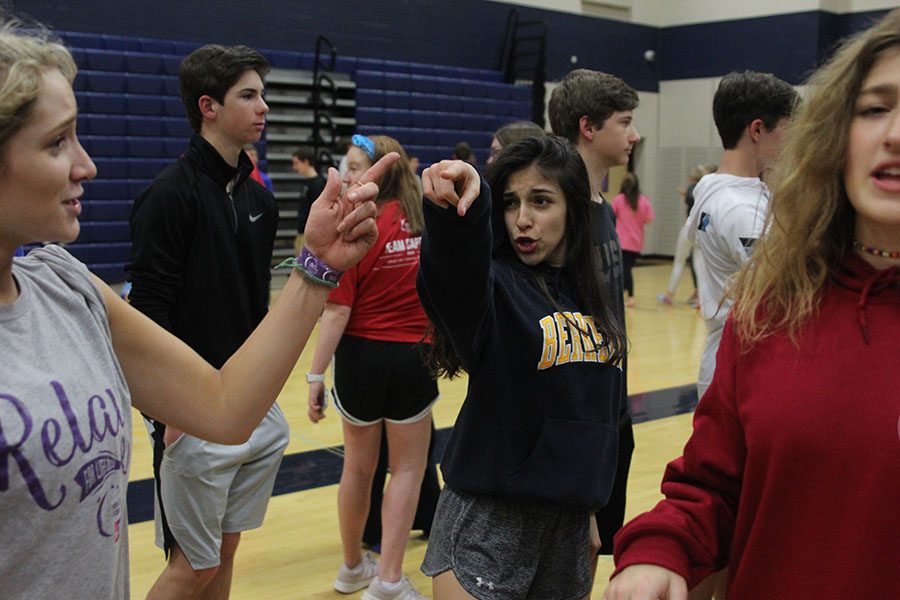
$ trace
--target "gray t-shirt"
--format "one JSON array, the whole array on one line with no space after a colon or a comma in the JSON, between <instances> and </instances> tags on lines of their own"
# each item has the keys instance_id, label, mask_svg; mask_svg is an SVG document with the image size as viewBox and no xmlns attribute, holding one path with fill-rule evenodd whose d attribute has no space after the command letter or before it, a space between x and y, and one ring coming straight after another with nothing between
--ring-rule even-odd
<instances>
[{"instance_id":1,"label":"gray t-shirt","mask_svg":"<svg viewBox=\"0 0 900 600\"><path fill-rule=\"evenodd\" d=\"M59 247L49 246L14 260L12 272L21 292L13 304L0 306L0 526L0 595L5 600L56 598L125 599L129 597L126 494L131 448L131 397L112 346L106 307L85 266Z\"/></svg>"}]
</instances>

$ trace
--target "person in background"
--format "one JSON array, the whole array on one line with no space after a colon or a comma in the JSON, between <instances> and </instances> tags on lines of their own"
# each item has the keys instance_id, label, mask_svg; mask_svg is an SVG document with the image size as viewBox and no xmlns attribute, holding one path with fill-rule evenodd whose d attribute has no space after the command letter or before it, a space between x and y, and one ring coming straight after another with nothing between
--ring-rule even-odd
<instances>
[{"instance_id":1,"label":"person in background","mask_svg":"<svg viewBox=\"0 0 900 600\"><path fill-rule=\"evenodd\" d=\"M491 143L489 156L485 165L489 166L495 161L501 150L505 147L516 143L526 138L546 135L546 132L538 125L530 121L515 121L506 124L495 132Z\"/></svg>"},{"instance_id":2,"label":"person in background","mask_svg":"<svg viewBox=\"0 0 900 600\"><path fill-rule=\"evenodd\" d=\"M395 139L385 136L353 135L344 182L350 187L376 161L392 151L402 157L383 175L377 200L379 236L374 248L358 266L345 273L341 286L332 292L322 316L309 379L308 415L313 424L324 418L325 397L324 372L334 356L334 404L341 416L345 453L338 495L338 514L344 559L333 586L340 593L351 593L364 588L363 600L423 600L402 572L404 554L414 518L428 458L432 426L431 409L439 394L436 381L425 365L419 347L425 338L428 322L414 288L423 226L422 201L403 149ZM391 476L383 493L380 562L360 551L383 431L386 435Z\"/></svg>"},{"instance_id":3,"label":"person in background","mask_svg":"<svg viewBox=\"0 0 900 600\"><path fill-rule=\"evenodd\" d=\"M752 255L755 243L762 233L770 194L769 188L761 176L774 165L782 144L783 134L800 97L791 85L770 74L746 71L726 75L720 82L713 99L713 116L724 147L723 157L717 171L703 177L694 189L695 203L684 227L689 241L695 246L694 263L698 279L698 290L701 313L706 323L707 335L698 376L698 397L702 397L713 376L718 345L731 303L725 292L729 281Z\"/></svg>"},{"instance_id":4,"label":"person in background","mask_svg":"<svg viewBox=\"0 0 900 600\"><path fill-rule=\"evenodd\" d=\"M274 192L274 187L270 177L263 171L259 167L259 156L257 148L254 144L248 144L244 146L244 151L250 159L253 165L253 170L250 174L250 178L264 186L269 192Z\"/></svg>"},{"instance_id":5,"label":"person in background","mask_svg":"<svg viewBox=\"0 0 900 600\"><path fill-rule=\"evenodd\" d=\"M363 533L363 545L378 553L381 549L382 523L381 515L388 468L388 444L386 431L383 431L378 461L372 481L370 506ZM436 438L436 430L432 418L431 434L428 451L428 460L422 483L412 529L422 531L422 538L429 538L432 523L440 491L440 484L437 476L435 448ZM410 170L415 177L418 197L422 198L422 184L419 172L419 158L413 154L408 154Z\"/></svg>"},{"instance_id":6,"label":"person in background","mask_svg":"<svg viewBox=\"0 0 900 600\"><path fill-rule=\"evenodd\" d=\"M340 157L338 169L342 181L345 176L348 168L348 158L347 154L352 146L350 138L344 137L340 137L335 140L334 146L339 150L341 158Z\"/></svg>"},{"instance_id":7,"label":"person in background","mask_svg":"<svg viewBox=\"0 0 900 600\"><path fill-rule=\"evenodd\" d=\"M661 485L665 498L653 510L630 521L616 537L616 569L603 600L685 600L691 587L727 565L727 599L794 598L900 598L897 534L900 529L900 453L898 447L900 332L900 49L900 10L893 10L870 29L850 39L808 80L806 99L786 131L786 148L768 179L773 189L764 234L730 290L734 302L719 345L715 375L695 414L692 434L681 457L668 465Z\"/></svg>"},{"instance_id":8,"label":"person in background","mask_svg":"<svg viewBox=\"0 0 900 600\"><path fill-rule=\"evenodd\" d=\"M624 274L624 286L627 296L625 307L635 307L633 268L643 249L644 241L644 230L646 225L653 221L655 214L650 200L640 192L639 181L635 173L627 173L621 182L620 194L614 197L612 205L616 218L616 229L622 249Z\"/></svg>"},{"instance_id":9,"label":"person in background","mask_svg":"<svg viewBox=\"0 0 900 600\"><path fill-rule=\"evenodd\" d=\"M657 296L658 301L669 306L673 306L675 293L683 275L685 263L689 267L693 282L694 290L688 300L688 304L693 308L698 308L699 304L697 296L697 281L692 259L692 247L688 237L688 230L683 226L679 231L670 279L666 291ZM695 202L694 195L694 188L702 177L715 171L717 167L699 164L693 167L689 176L688 187L677 190L683 198L686 208L688 217Z\"/></svg>"},{"instance_id":10,"label":"person in background","mask_svg":"<svg viewBox=\"0 0 900 600\"><path fill-rule=\"evenodd\" d=\"M297 183L297 190L298 194L297 205L298 216L297 221L297 234L295 240L295 249L298 253L303 245L303 236L311 205L324 188L326 182L316 169L316 156L313 148L308 146L302 146L292 153L292 170L301 177Z\"/></svg>"},{"instance_id":11,"label":"person in background","mask_svg":"<svg viewBox=\"0 0 900 600\"><path fill-rule=\"evenodd\" d=\"M586 166L592 198L590 214L594 247L599 251L601 272L613 297L614 314L625 331L624 287L621 246L615 227L615 216L610 204L602 195L603 184L611 168L627 165L635 146L641 138L634 124L634 111L639 101L637 92L622 79L606 73L585 69L576 69L567 74L553 92L548 105L548 113L553 132L568 139L578 151ZM624 521L628 475L634 447L633 429L628 406L627 387L628 356L622 363L625 384L621 388L619 420L620 434L615 484L608 504L595 513L600 539L593 540L592 553L595 567L597 553L609 554L613 553L613 537Z\"/></svg>"},{"instance_id":12,"label":"person in background","mask_svg":"<svg viewBox=\"0 0 900 600\"><path fill-rule=\"evenodd\" d=\"M278 218L274 195L249 177L256 166L244 150L260 140L269 106L263 101L264 79L270 66L258 52L245 46L206 45L185 56L179 67L180 92L193 133L186 152L137 196L130 215L132 260L125 268L131 285L129 303L219 367L242 345L265 316L268 308L271 258ZM289 439L288 426L281 409L275 403L246 444L235 446L210 444L160 420L146 419L154 450L156 542L165 552L169 562L147 595L150 600L229 597L233 562L242 531L262 526L275 477Z\"/></svg>"},{"instance_id":13,"label":"person in background","mask_svg":"<svg viewBox=\"0 0 900 600\"><path fill-rule=\"evenodd\" d=\"M471 164L474 166L476 163L476 157L470 145L464 141L460 141L454 146L453 153L453 159L462 160Z\"/></svg>"},{"instance_id":14,"label":"person in background","mask_svg":"<svg viewBox=\"0 0 900 600\"><path fill-rule=\"evenodd\" d=\"M418 156L410 154L409 157L409 163L410 169L414 176L417 184L420 198L422 194L422 186L421 177L419 173L420 164Z\"/></svg>"}]
</instances>

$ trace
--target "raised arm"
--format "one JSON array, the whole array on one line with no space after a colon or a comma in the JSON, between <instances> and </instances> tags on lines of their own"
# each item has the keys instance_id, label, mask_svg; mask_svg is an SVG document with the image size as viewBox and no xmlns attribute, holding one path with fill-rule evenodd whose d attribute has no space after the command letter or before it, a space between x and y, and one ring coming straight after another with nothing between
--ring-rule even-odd
<instances>
[{"instance_id":1,"label":"raised arm","mask_svg":"<svg viewBox=\"0 0 900 600\"><path fill-rule=\"evenodd\" d=\"M134 406L150 416L196 436L218 443L239 443L247 439L274 401L294 366L325 304L329 289L295 270L290 276L277 301L257 328L220 370L214 369L185 344L123 301L101 281L96 281L106 301L114 347L130 387ZM360 183L341 195L339 178L335 170L330 170L327 187L312 206L306 230L306 243L311 252L332 269L344 271L362 258L377 238L375 220L376 208L372 200L378 194L375 182L398 156L390 153L380 160L360 179Z\"/></svg>"},{"instance_id":2,"label":"raised arm","mask_svg":"<svg viewBox=\"0 0 900 600\"><path fill-rule=\"evenodd\" d=\"M491 247L492 242L490 218L491 206L490 190L473 167L462 161L443 161L424 170L423 175L425 230L423 234L417 288L423 306L432 322L451 339L455 350L465 368L470 369L477 356L484 333L482 325L492 306L492 293L490 283Z\"/></svg>"}]
</instances>

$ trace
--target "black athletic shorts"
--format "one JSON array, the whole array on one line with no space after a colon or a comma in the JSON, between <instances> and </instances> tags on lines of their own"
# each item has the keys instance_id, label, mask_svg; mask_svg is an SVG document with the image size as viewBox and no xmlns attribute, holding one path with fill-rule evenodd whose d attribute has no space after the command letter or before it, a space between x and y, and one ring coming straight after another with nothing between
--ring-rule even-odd
<instances>
[{"instance_id":1,"label":"black athletic shorts","mask_svg":"<svg viewBox=\"0 0 900 600\"><path fill-rule=\"evenodd\" d=\"M351 423L362 426L375 423L383 419L398 423L412 423L428 415L431 407L438 397L438 385L425 365L418 344L372 340L349 335L343 335L335 354L333 400L338 411Z\"/></svg>"}]
</instances>

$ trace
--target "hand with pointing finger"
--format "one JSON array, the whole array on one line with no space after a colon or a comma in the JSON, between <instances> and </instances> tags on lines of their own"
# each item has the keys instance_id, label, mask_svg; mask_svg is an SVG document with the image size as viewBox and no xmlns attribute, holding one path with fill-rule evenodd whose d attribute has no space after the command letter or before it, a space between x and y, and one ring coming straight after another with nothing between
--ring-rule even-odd
<instances>
[{"instance_id":1,"label":"hand with pointing finger","mask_svg":"<svg viewBox=\"0 0 900 600\"><path fill-rule=\"evenodd\" d=\"M477 170L469 163L458 160L444 160L425 169L422 174L423 190L424 195L432 202L437 205L445 208L451 205L456 207L459 215L463 217L468 209L479 196L481 181L481 177Z\"/></svg>"}]
</instances>

